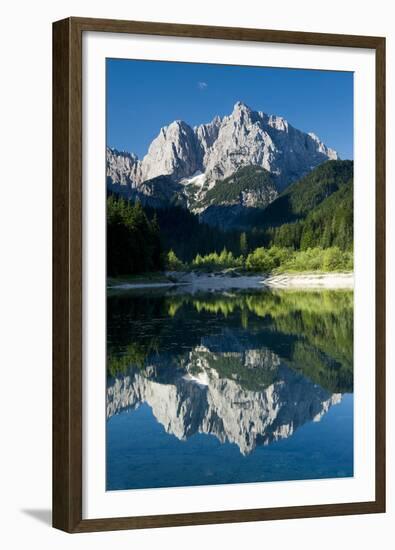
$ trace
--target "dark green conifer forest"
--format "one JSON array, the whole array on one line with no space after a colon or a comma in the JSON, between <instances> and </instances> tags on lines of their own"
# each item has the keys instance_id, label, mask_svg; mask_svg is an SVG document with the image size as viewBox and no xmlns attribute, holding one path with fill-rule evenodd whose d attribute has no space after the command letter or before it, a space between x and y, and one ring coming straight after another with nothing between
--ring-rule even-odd
<instances>
[{"instance_id":1,"label":"dark green conifer forest","mask_svg":"<svg viewBox=\"0 0 395 550\"><path fill-rule=\"evenodd\" d=\"M273 202L262 208L246 209L232 227L227 230L203 222L199 217L182 206L168 204L161 208L156 208L109 193L107 200L107 272L109 276L129 275L166 270L230 268L267 271L284 269L297 270L310 269L323 270L352 269L353 231L353 161L328 161L315 169L303 178L287 187ZM230 185L228 198L225 179L220 187L221 201L234 200L235 185ZM242 181L237 180L237 186L248 185L248 176L253 177L256 186L256 169L242 171ZM264 173L258 172L259 179L266 178Z\"/></svg>"}]
</instances>

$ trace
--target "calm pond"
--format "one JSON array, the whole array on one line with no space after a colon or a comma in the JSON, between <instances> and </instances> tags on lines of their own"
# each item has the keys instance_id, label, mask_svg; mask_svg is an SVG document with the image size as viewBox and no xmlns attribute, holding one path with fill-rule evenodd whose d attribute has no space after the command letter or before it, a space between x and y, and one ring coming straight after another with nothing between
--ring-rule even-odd
<instances>
[{"instance_id":1,"label":"calm pond","mask_svg":"<svg viewBox=\"0 0 395 550\"><path fill-rule=\"evenodd\" d=\"M344 477L353 476L353 293L349 291L278 291L260 290L189 293L179 288L133 290L109 293L107 301L107 471L106 486L108 490Z\"/></svg>"}]
</instances>

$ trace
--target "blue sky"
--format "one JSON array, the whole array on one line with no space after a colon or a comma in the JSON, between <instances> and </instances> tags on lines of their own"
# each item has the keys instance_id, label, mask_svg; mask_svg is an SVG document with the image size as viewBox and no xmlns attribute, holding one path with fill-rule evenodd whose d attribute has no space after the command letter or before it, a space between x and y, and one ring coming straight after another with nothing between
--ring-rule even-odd
<instances>
[{"instance_id":1,"label":"blue sky","mask_svg":"<svg viewBox=\"0 0 395 550\"><path fill-rule=\"evenodd\" d=\"M113 59L107 59L107 144L118 149L133 152L142 158L147 151L149 145L162 127L177 119L183 120L192 126L211 121L215 115L223 116L231 113L234 103L239 100L249 105L252 109L283 116L296 128L317 134L325 144L337 150L342 159L353 159L353 73L343 72L253 67Z\"/></svg>"}]
</instances>

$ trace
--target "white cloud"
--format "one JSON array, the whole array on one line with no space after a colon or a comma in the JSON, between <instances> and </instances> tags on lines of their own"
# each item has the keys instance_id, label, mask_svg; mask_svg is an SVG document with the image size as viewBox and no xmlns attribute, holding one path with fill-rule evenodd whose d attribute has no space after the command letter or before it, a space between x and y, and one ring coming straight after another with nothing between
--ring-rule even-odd
<instances>
[{"instance_id":1,"label":"white cloud","mask_svg":"<svg viewBox=\"0 0 395 550\"><path fill-rule=\"evenodd\" d=\"M201 90L205 90L208 86L207 82L201 81L199 81L198 84L198 88Z\"/></svg>"}]
</instances>

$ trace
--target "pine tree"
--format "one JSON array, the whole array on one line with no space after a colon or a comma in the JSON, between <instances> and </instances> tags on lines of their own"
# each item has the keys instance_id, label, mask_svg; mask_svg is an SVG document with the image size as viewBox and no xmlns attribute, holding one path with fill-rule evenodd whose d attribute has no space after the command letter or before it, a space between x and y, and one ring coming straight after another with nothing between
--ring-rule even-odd
<instances>
[{"instance_id":1,"label":"pine tree","mask_svg":"<svg viewBox=\"0 0 395 550\"><path fill-rule=\"evenodd\" d=\"M243 256L247 255L248 251L248 245L247 236L245 232L242 232L240 236L240 252Z\"/></svg>"},{"instance_id":2,"label":"pine tree","mask_svg":"<svg viewBox=\"0 0 395 550\"><path fill-rule=\"evenodd\" d=\"M172 249L168 252L166 262L166 268L170 270L171 271L179 271L183 269L184 269L185 265L181 262Z\"/></svg>"}]
</instances>

